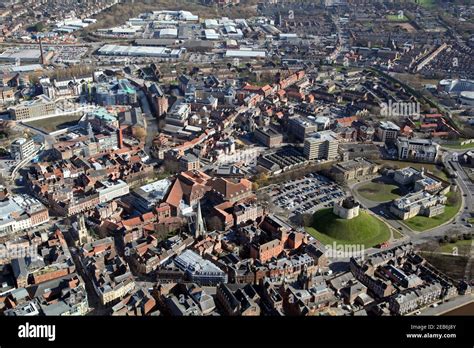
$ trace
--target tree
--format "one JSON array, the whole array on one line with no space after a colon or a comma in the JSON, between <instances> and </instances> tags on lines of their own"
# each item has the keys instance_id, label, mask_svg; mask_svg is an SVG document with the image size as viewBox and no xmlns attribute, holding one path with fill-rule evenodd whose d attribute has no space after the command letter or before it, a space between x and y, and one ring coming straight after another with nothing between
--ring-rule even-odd
<instances>
[{"instance_id":1,"label":"tree","mask_svg":"<svg viewBox=\"0 0 474 348\"><path fill-rule=\"evenodd\" d=\"M140 126L136 126L135 128L134 126L134 130L133 132L134 136L142 142L144 142L146 138L147 133L145 129L146 128L144 128Z\"/></svg>"},{"instance_id":2,"label":"tree","mask_svg":"<svg viewBox=\"0 0 474 348\"><path fill-rule=\"evenodd\" d=\"M206 221L207 229L210 231L218 230L217 231L225 229L224 228L224 226L220 218L214 215L208 219L206 219Z\"/></svg>"},{"instance_id":3,"label":"tree","mask_svg":"<svg viewBox=\"0 0 474 348\"><path fill-rule=\"evenodd\" d=\"M164 163L164 168L166 172L171 173L177 173L179 170L179 164L177 161L173 160L166 160Z\"/></svg>"},{"instance_id":4,"label":"tree","mask_svg":"<svg viewBox=\"0 0 474 348\"><path fill-rule=\"evenodd\" d=\"M450 206L453 206L457 204L458 200L458 196L456 194L452 194L448 197L447 202Z\"/></svg>"},{"instance_id":5,"label":"tree","mask_svg":"<svg viewBox=\"0 0 474 348\"><path fill-rule=\"evenodd\" d=\"M27 29L31 30L29 31L37 32L41 32L45 29L45 25L44 22L38 22Z\"/></svg>"},{"instance_id":6,"label":"tree","mask_svg":"<svg viewBox=\"0 0 474 348\"><path fill-rule=\"evenodd\" d=\"M257 177L255 181L259 186L264 186L267 182L269 178L268 174L261 172Z\"/></svg>"},{"instance_id":7,"label":"tree","mask_svg":"<svg viewBox=\"0 0 474 348\"><path fill-rule=\"evenodd\" d=\"M300 218L301 225L307 227L312 225L314 219L312 214L302 214L301 213Z\"/></svg>"}]
</instances>

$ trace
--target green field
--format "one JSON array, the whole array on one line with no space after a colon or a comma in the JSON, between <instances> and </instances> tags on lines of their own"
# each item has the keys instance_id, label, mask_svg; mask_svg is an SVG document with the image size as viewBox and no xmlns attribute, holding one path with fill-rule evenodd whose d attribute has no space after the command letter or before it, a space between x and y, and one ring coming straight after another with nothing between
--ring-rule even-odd
<instances>
[{"instance_id":1,"label":"green field","mask_svg":"<svg viewBox=\"0 0 474 348\"><path fill-rule=\"evenodd\" d=\"M441 245L436 251L438 252L447 253L452 253L456 250L453 248L457 248L457 253L460 255L464 255L468 256L470 253L472 245L472 240L460 240L454 243L449 243Z\"/></svg>"},{"instance_id":2,"label":"green field","mask_svg":"<svg viewBox=\"0 0 474 348\"><path fill-rule=\"evenodd\" d=\"M386 17L389 21L400 22L406 22L410 20L405 16L406 15L400 16L397 14L393 15L387 15Z\"/></svg>"},{"instance_id":3,"label":"green field","mask_svg":"<svg viewBox=\"0 0 474 348\"><path fill-rule=\"evenodd\" d=\"M431 218L422 216L416 216L407 220L403 221L407 226L413 230L418 231L423 231L428 230L443 224L447 222L453 218L458 212L461 206L461 198L459 193L450 192L447 194L448 200L445 208L445 212L442 214ZM453 197L455 194L456 200L454 203L450 202L450 197Z\"/></svg>"},{"instance_id":4,"label":"green field","mask_svg":"<svg viewBox=\"0 0 474 348\"><path fill-rule=\"evenodd\" d=\"M431 172L434 175L444 180L448 179L446 175L443 170L444 166L429 163L425 163L411 162L391 160L380 160L375 162L377 162L381 164L385 164L393 167L397 167L399 169L407 167L412 167L421 170L422 167L427 171Z\"/></svg>"},{"instance_id":5,"label":"green field","mask_svg":"<svg viewBox=\"0 0 474 348\"><path fill-rule=\"evenodd\" d=\"M427 8L432 7L435 5L436 1L434 0L413 0L413 2Z\"/></svg>"},{"instance_id":6,"label":"green field","mask_svg":"<svg viewBox=\"0 0 474 348\"><path fill-rule=\"evenodd\" d=\"M41 129L48 133L51 132L69 127L76 125L82 116L82 115L76 115L60 116L43 119L35 120L36 121L25 122L25 124L33 126L33 127Z\"/></svg>"},{"instance_id":7,"label":"green field","mask_svg":"<svg viewBox=\"0 0 474 348\"><path fill-rule=\"evenodd\" d=\"M333 214L332 209L323 209L315 213L313 217L314 219L312 226L306 228L307 232L324 244L331 244L334 242L338 244L358 244L368 248L384 242L390 238L390 230L383 222L365 212L361 211L358 217L348 220L342 219Z\"/></svg>"},{"instance_id":8,"label":"green field","mask_svg":"<svg viewBox=\"0 0 474 348\"><path fill-rule=\"evenodd\" d=\"M440 145L443 147L453 149L460 149L464 150L474 148L474 143L470 143L462 145L460 145L460 141L458 144L446 144Z\"/></svg>"},{"instance_id":9,"label":"green field","mask_svg":"<svg viewBox=\"0 0 474 348\"><path fill-rule=\"evenodd\" d=\"M380 182L376 182L372 181L362 185L357 188L357 192L366 199L377 202L384 202L393 200L400 197L400 190L398 186L391 184L387 184Z\"/></svg>"}]
</instances>

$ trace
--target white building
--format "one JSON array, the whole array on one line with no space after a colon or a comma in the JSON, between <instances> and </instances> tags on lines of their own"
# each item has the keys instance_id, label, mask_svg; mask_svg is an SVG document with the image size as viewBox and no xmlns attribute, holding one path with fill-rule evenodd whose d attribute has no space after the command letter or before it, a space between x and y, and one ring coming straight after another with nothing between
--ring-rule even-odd
<instances>
[{"instance_id":1,"label":"white building","mask_svg":"<svg viewBox=\"0 0 474 348\"><path fill-rule=\"evenodd\" d=\"M439 145L430 139L421 139L413 138L409 139L404 137L399 137L396 141L396 146L398 150L398 156L400 160L409 160L423 162L436 162L438 158L439 149Z\"/></svg>"},{"instance_id":2,"label":"white building","mask_svg":"<svg viewBox=\"0 0 474 348\"><path fill-rule=\"evenodd\" d=\"M165 178L166 179L159 180L143 186L133 191L133 201L135 206L140 210L144 211L148 211L163 199L167 193L171 185L171 181Z\"/></svg>"},{"instance_id":3,"label":"white building","mask_svg":"<svg viewBox=\"0 0 474 348\"><path fill-rule=\"evenodd\" d=\"M121 180L119 180L116 182L104 181L100 183L104 186L98 188L97 191L99 194L99 202L102 203L110 201L114 199L125 195L129 193L129 187L127 183Z\"/></svg>"},{"instance_id":4,"label":"white building","mask_svg":"<svg viewBox=\"0 0 474 348\"><path fill-rule=\"evenodd\" d=\"M16 195L0 202L0 235L11 233L37 226L49 221L49 216L48 209L38 200L26 194L22 194L20 195Z\"/></svg>"},{"instance_id":5,"label":"white building","mask_svg":"<svg viewBox=\"0 0 474 348\"><path fill-rule=\"evenodd\" d=\"M11 155L11 157L18 161L31 157L35 152L35 145L33 140L31 139L28 140L24 138L19 138L14 141L11 145L10 149Z\"/></svg>"}]
</instances>

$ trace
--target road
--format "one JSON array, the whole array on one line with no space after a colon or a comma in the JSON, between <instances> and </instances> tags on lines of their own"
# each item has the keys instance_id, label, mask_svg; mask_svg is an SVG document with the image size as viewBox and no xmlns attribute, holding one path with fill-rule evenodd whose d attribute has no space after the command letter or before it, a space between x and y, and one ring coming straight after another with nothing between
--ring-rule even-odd
<instances>
[{"instance_id":1,"label":"road","mask_svg":"<svg viewBox=\"0 0 474 348\"><path fill-rule=\"evenodd\" d=\"M474 301L474 294L466 294L468 295L459 296L444 302L439 303L437 307L428 307L420 310L422 316L438 316L468 304Z\"/></svg>"},{"instance_id":2,"label":"road","mask_svg":"<svg viewBox=\"0 0 474 348\"><path fill-rule=\"evenodd\" d=\"M462 206L462 211L457 220L459 222L463 222L462 218L463 219L469 218L474 211L473 206L474 184L470 180L457 160L457 150L446 150L443 156L443 161L446 167L451 163L456 170L457 176L458 177L454 180L462 192L463 203Z\"/></svg>"}]
</instances>

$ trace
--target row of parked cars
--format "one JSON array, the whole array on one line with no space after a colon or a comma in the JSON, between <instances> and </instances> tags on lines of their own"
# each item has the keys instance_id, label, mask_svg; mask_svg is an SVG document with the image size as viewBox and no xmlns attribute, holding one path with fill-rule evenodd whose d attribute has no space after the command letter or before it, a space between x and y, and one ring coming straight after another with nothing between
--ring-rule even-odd
<instances>
[{"instance_id":1,"label":"row of parked cars","mask_svg":"<svg viewBox=\"0 0 474 348\"><path fill-rule=\"evenodd\" d=\"M294 214L311 213L317 210L334 205L334 201L342 199L345 195L341 188L334 182L327 178L315 173L311 173L300 179L291 180L283 184L278 188L274 189L270 194L273 198L273 202L281 208L289 210Z\"/></svg>"}]
</instances>

